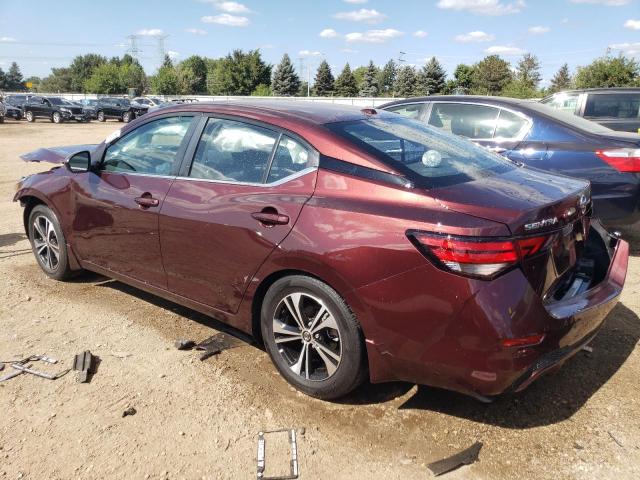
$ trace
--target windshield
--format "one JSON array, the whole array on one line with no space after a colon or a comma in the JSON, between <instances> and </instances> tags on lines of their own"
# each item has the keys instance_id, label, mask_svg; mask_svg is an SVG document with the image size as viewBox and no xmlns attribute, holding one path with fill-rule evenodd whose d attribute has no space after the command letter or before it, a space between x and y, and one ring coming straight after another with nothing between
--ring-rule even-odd
<instances>
[{"instance_id":1,"label":"windshield","mask_svg":"<svg viewBox=\"0 0 640 480\"><path fill-rule=\"evenodd\" d=\"M586 131L590 133L605 134L612 133L611 129L568 112L556 109L544 104L536 102L527 102L524 106L527 108L552 118L566 125Z\"/></svg>"},{"instance_id":2,"label":"windshield","mask_svg":"<svg viewBox=\"0 0 640 480\"><path fill-rule=\"evenodd\" d=\"M500 174L514 169L515 165L508 160L473 144L469 141L441 131L416 121L398 115L386 116L378 117L372 116L364 120L349 121L326 124L328 128L339 135L352 141L379 158L386 164L403 174L417 186L427 188L444 187Z\"/></svg>"}]
</instances>

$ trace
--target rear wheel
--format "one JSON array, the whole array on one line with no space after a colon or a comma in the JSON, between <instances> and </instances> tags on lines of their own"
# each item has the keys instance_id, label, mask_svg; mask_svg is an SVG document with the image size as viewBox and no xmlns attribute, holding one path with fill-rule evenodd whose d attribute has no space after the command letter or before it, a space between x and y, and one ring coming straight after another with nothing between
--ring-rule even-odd
<instances>
[{"instance_id":1,"label":"rear wheel","mask_svg":"<svg viewBox=\"0 0 640 480\"><path fill-rule=\"evenodd\" d=\"M122 117L122 121L125 123L129 123L132 119L132 116L130 111L128 111L124 113Z\"/></svg>"},{"instance_id":2,"label":"rear wheel","mask_svg":"<svg viewBox=\"0 0 640 480\"><path fill-rule=\"evenodd\" d=\"M63 120L62 116L59 112L55 112L52 114L51 121L54 123L58 124L62 122Z\"/></svg>"},{"instance_id":3,"label":"rear wheel","mask_svg":"<svg viewBox=\"0 0 640 480\"><path fill-rule=\"evenodd\" d=\"M106 120L105 116L103 111L99 111L97 114L97 120L100 122L105 122Z\"/></svg>"},{"instance_id":4,"label":"rear wheel","mask_svg":"<svg viewBox=\"0 0 640 480\"><path fill-rule=\"evenodd\" d=\"M26 115L26 120L29 122L33 122L35 121L35 117L32 111L27 111L25 117Z\"/></svg>"},{"instance_id":5,"label":"rear wheel","mask_svg":"<svg viewBox=\"0 0 640 480\"><path fill-rule=\"evenodd\" d=\"M353 390L364 380L366 372L363 339L357 320L343 299L328 285L314 278L298 275L281 278L272 285L265 296L261 311L261 328L265 346L273 362L285 379L299 390L314 397L325 399L334 399L345 395Z\"/></svg>"},{"instance_id":6,"label":"rear wheel","mask_svg":"<svg viewBox=\"0 0 640 480\"><path fill-rule=\"evenodd\" d=\"M32 211L29 216L29 237L32 247L33 252L39 265L46 275L57 280L63 280L69 278L72 274L68 260L65 238L57 218L51 209L43 205L37 205Z\"/></svg>"}]
</instances>

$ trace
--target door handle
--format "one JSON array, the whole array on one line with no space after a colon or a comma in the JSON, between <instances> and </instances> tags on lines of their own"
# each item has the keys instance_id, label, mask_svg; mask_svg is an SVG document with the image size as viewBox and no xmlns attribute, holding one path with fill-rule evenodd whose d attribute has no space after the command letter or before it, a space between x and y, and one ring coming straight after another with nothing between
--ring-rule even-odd
<instances>
[{"instance_id":1,"label":"door handle","mask_svg":"<svg viewBox=\"0 0 640 480\"><path fill-rule=\"evenodd\" d=\"M280 214L276 211L264 211L260 212L256 212L251 214L254 219L267 226L280 225L284 225L288 224L290 219L287 215Z\"/></svg>"},{"instance_id":2,"label":"door handle","mask_svg":"<svg viewBox=\"0 0 640 480\"><path fill-rule=\"evenodd\" d=\"M492 147L487 146L485 148L494 153L501 154L507 151L507 149L503 147L497 146L490 146Z\"/></svg>"},{"instance_id":3,"label":"door handle","mask_svg":"<svg viewBox=\"0 0 640 480\"><path fill-rule=\"evenodd\" d=\"M152 197L150 193L145 193L138 197L135 198L135 202L140 205L141 208L157 207L159 204L159 200Z\"/></svg>"}]
</instances>

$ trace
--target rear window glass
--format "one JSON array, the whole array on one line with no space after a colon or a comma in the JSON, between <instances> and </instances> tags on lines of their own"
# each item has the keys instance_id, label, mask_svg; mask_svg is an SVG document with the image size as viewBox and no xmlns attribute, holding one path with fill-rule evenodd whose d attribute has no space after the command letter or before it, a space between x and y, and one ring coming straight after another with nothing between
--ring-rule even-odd
<instances>
[{"instance_id":1,"label":"rear window glass","mask_svg":"<svg viewBox=\"0 0 640 480\"><path fill-rule=\"evenodd\" d=\"M398 116L380 116L361 120L331 123L326 126L337 134L353 142L385 163L403 174L417 186L427 188L444 187L504 173L516 168L512 162L475 145L469 141L428 126L420 122Z\"/></svg>"},{"instance_id":2,"label":"rear window glass","mask_svg":"<svg viewBox=\"0 0 640 480\"><path fill-rule=\"evenodd\" d=\"M411 118L415 119L419 118L424 104L415 103L413 104L408 104L393 106L385 109L389 111Z\"/></svg>"},{"instance_id":3,"label":"rear window glass","mask_svg":"<svg viewBox=\"0 0 640 480\"><path fill-rule=\"evenodd\" d=\"M614 94L608 93L606 94L589 94L586 102L584 115L587 117L606 117L630 119L635 119L639 117L640 111L640 93L618 93Z\"/></svg>"}]
</instances>

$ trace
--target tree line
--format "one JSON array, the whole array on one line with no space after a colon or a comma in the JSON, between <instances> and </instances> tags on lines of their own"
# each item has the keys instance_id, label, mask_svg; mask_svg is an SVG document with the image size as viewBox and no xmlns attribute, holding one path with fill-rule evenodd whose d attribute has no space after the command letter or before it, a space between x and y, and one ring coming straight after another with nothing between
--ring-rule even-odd
<instances>
[{"instance_id":1,"label":"tree line","mask_svg":"<svg viewBox=\"0 0 640 480\"><path fill-rule=\"evenodd\" d=\"M313 96L376 97L405 97L456 93L507 96L521 98L538 97L564 89L624 86L640 86L640 64L632 58L608 55L595 59L591 64L577 68L573 76L566 63L559 68L546 89L541 89L541 67L537 56L525 53L514 66L498 55L489 55L474 64L458 64L450 77L436 57L429 58L421 68L390 60L380 67L372 62L354 69L347 63L336 77L326 59L320 63L311 86L298 75L288 54L284 54L280 62L274 67L263 60L259 50L234 50L224 57L210 58L193 55L175 64L168 55L154 75L148 76L138 61L128 54L110 59L94 53L77 56L68 67L53 68L50 75L44 78L32 77L24 80L17 64L13 62L6 74L0 67L0 90L11 91L24 90L28 81L32 91L55 93L140 94L181 95L205 94L214 95L306 96L308 90Z\"/></svg>"}]
</instances>

